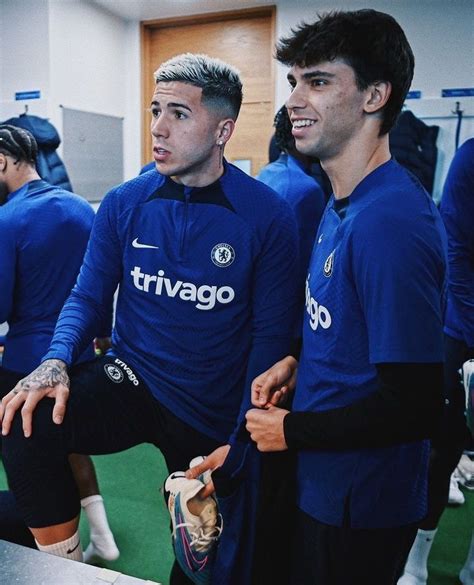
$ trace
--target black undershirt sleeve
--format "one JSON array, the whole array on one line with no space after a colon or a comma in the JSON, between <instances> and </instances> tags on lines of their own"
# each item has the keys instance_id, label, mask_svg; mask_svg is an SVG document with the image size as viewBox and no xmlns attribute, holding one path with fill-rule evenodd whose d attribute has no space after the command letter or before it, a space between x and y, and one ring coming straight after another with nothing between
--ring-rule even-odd
<instances>
[{"instance_id":1,"label":"black undershirt sleeve","mask_svg":"<svg viewBox=\"0 0 474 585\"><path fill-rule=\"evenodd\" d=\"M284 418L284 432L287 445L291 448L302 449L346 450L353 448L375 448L416 441L432 437L438 429L443 402L443 363L385 363L376 365L380 389L367 397L347 406L318 412L291 412Z\"/></svg>"}]
</instances>

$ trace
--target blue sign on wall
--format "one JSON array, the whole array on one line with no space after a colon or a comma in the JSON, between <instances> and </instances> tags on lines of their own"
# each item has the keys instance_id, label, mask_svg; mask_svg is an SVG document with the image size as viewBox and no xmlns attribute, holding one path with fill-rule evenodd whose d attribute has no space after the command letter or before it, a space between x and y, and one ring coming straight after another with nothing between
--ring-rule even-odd
<instances>
[{"instance_id":1,"label":"blue sign on wall","mask_svg":"<svg viewBox=\"0 0 474 585\"><path fill-rule=\"evenodd\" d=\"M33 90L31 91L16 92L15 95L15 100L23 100L40 99L41 95L41 94L40 90Z\"/></svg>"},{"instance_id":2,"label":"blue sign on wall","mask_svg":"<svg viewBox=\"0 0 474 585\"><path fill-rule=\"evenodd\" d=\"M474 96L474 88L456 88L452 89L442 89L441 97L457 97Z\"/></svg>"},{"instance_id":3,"label":"blue sign on wall","mask_svg":"<svg viewBox=\"0 0 474 585\"><path fill-rule=\"evenodd\" d=\"M421 99L421 95L422 95L420 90L411 90L413 91L409 91L406 96L406 99Z\"/></svg>"}]
</instances>

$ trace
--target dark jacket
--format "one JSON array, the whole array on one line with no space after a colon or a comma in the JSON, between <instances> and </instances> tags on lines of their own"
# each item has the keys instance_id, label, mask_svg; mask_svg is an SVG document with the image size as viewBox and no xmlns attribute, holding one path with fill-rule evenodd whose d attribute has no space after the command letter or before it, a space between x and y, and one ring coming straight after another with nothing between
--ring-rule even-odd
<instances>
[{"instance_id":1,"label":"dark jacket","mask_svg":"<svg viewBox=\"0 0 474 585\"><path fill-rule=\"evenodd\" d=\"M439 126L429 126L419 119L409 110L406 110L401 113L395 126L389 134L390 148L392 154L399 163L413 173L420 181L426 190L432 195L437 159L437 151L436 142L439 130Z\"/></svg>"},{"instance_id":2,"label":"dark jacket","mask_svg":"<svg viewBox=\"0 0 474 585\"><path fill-rule=\"evenodd\" d=\"M61 141L58 133L55 127L46 119L31 115L24 114L7 120L3 124L8 124L28 130L35 138L38 144L39 151L37 161L37 170L42 179L53 185L58 186L68 191L72 191L72 187L64 164L60 158L56 151Z\"/></svg>"}]
</instances>

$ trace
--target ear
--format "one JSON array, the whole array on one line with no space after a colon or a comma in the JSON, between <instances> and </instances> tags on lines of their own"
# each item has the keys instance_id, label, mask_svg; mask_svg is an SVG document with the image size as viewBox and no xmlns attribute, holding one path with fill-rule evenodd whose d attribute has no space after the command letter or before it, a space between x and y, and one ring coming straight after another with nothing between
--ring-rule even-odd
<instances>
[{"instance_id":1,"label":"ear","mask_svg":"<svg viewBox=\"0 0 474 585\"><path fill-rule=\"evenodd\" d=\"M378 111L384 107L388 101L391 94L392 87L390 82L384 81L377 81L370 85L367 90L368 94L367 100L364 107L364 111L368 113L373 113Z\"/></svg>"},{"instance_id":2,"label":"ear","mask_svg":"<svg viewBox=\"0 0 474 585\"><path fill-rule=\"evenodd\" d=\"M0 153L0 172L4 172L6 170L7 164L7 160L6 156L2 153Z\"/></svg>"},{"instance_id":3,"label":"ear","mask_svg":"<svg viewBox=\"0 0 474 585\"><path fill-rule=\"evenodd\" d=\"M235 121L229 118L220 121L217 128L216 135L217 135L216 139L216 143L219 147L223 147L228 141L232 135L235 127Z\"/></svg>"}]
</instances>

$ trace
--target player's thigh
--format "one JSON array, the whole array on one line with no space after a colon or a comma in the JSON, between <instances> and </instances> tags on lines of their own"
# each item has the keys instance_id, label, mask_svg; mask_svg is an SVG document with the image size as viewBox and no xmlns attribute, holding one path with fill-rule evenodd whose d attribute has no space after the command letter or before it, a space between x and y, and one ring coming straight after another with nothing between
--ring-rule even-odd
<instances>
[{"instance_id":1,"label":"player's thigh","mask_svg":"<svg viewBox=\"0 0 474 585\"><path fill-rule=\"evenodd\" d=\"M154 428L154 419L153 412L154 400L146 386L137 373L120 359L110 355L73 367L70 372L70 393L64 423L68 452L91 454L103 454L121 451L143 442L151 442Z\"/></svg>"},{"instance_id":2,"label":"player's thigh","mask_svg":"<svg viewBox=\"0 0 474 585\"><path fill-rule=\"evenodd\" d=\"M16 372L0 367L0 400L14 388L20 379L21 379L25 376L23 374Z\"/></svg>"},{"instance_id":3,"label":"player's thigh","mask_svg":"<svg viewBox=\"0 0 474 585\"><path fill-rule=\"evenodd\" d=\"M219 441L202 433L196 429L190 424L177 417L167 408L157 402L156 430L154 442L161 451L164 457L169 472L180 471L188 469L190 461L197 456L207 456L218 447L222 445L224 441Z\"/></svg>"}]
</instances>

